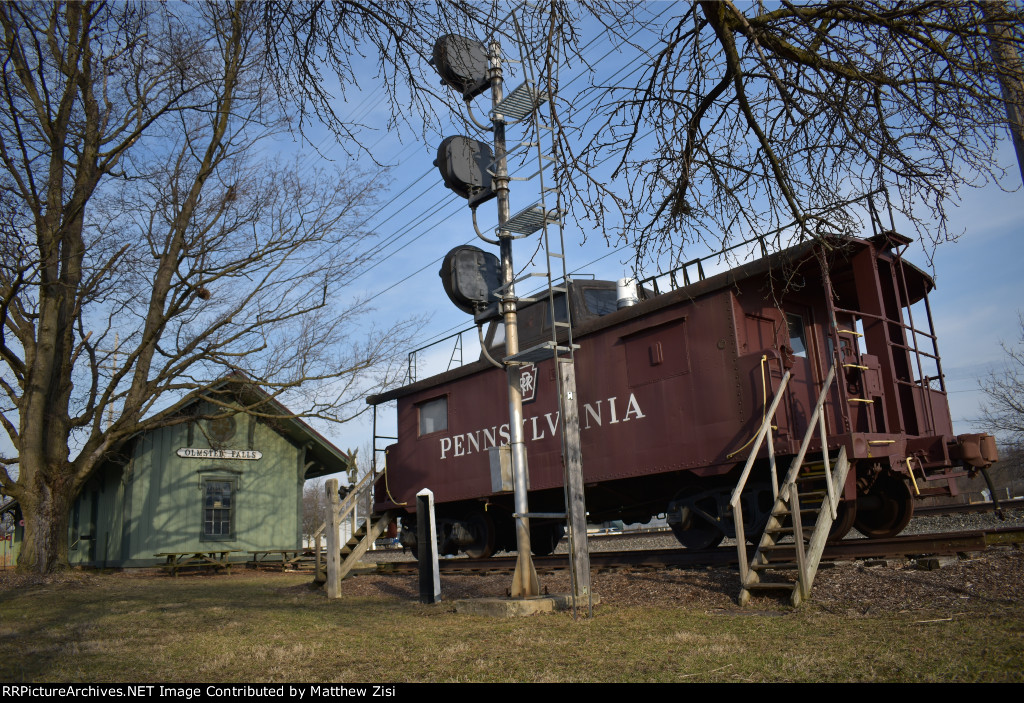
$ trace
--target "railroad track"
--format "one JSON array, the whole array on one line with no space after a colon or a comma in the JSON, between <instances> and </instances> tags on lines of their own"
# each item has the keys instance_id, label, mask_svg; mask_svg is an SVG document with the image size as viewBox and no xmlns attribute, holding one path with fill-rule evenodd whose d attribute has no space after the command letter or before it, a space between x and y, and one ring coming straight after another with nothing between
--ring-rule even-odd
<instances>
[{"instance_id":1,"label":"railroad track","mask_svg":"<svg viewBox=\"0 0 1024 703\"><path fill-rule=\"evenodd\" d=\"M979 503L965 503L948 505L914 506L914 516L966 513L993 512L993 506L991 502L983 502ZM1024 507L1024 498L999 500L999 507L1004 510L1016 509Z\"/></svg>"},{"instance_id":2,"label":"railroad track","mask_svg":"<svg viewBox=\"0 0 1024 703\"><path fill-rule=\"evenodd\" d=\"M907 558L950 555L966 552L980 552L993 545L1024 544L1024 528L1010 527L945 533L908 535L887 539L851 539L827 546L822 561L844 561L872 558ZM705 550L661 549L590 553L591 567L600 571L626 568L643 569L682 568L704 566L726 566L737 564L737 553L735 547L719 547ZM444 559L439 562L440 572L446 574L513 572L516 558L504 556L480 560L458 559ZM540 572L550 572L570 568L567 554L534 558L535 567ZM416 562L388 562L366 570L381 573L404 574L417 573Z\"/></svg>"},{"instance_id":3,"label":"railroad track","mask_svg":"<svg viewBox=\"0 0 1024 703\"><path fill-rule=\"evenodd\" d=\"M994 511L991 501L981 503L962 503L926 506L915 506L914 517L936 516L962 514L992 513ZM670 528L665 527L644 528L634 531L621 532L592 533L588 535L588 540L610 543L660 535L672 535ZM999 504L1000 508L1005 511L1015 510L1024 508L1024 498L1008 500L1001 500Z\"/></svg>"}]
</instances>

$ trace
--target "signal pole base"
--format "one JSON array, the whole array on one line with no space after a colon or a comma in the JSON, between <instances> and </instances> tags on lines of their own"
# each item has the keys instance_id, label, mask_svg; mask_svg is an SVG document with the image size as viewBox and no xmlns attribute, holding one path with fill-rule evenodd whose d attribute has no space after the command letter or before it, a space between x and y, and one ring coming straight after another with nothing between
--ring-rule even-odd
<instances>
[{"instance_id":1,"label":"signal pole base","mask_svg":"<svg viewBox=\"0 0 1024 703\"><path fill-rule=\"evenodd\" d=\"M516 598L528 598L540 595L540 589L538 577L534 566L531 553L520 551L518 556L511 589L511 597Z\"/></svg>"}]
</instances>

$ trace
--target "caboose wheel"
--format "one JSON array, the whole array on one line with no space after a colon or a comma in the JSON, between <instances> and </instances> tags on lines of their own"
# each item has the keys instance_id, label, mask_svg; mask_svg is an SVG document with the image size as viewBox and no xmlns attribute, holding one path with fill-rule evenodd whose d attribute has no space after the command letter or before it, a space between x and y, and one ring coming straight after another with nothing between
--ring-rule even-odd
<instances>
[{"instance_id":1,"label":"caboose wheel","mask_svg":"<svg viewBox=\"0 0 1024 703\"><path fill-rule=\"evenodd\" d=\"M410 551L414 559L418 559L418 552L416 543L417 531L415 517L406 515L401 518L400 533L400 542L403 548Z\"/></svg>"},{"instance_id":2,"label":"caboose wheel","mask_svg":"<svg viewBox=\"0 0 1024 703\"><path fill-rule=\"evenodd\" d=\"M547 556L552 554L565 533L564 526L559 523L550 523L535 526L531 525L531 530L530 540L532 553L537 556Z\"/></svg>"},{"instance_id":3,"label":"caboose wheel","mask_svg":"<svg viewBox=\"0 0 1024 703\"><path fill-rule=\"evenodd\" d=\"M854 527L867 537L877 539L894 537L904 529L912 517L914 504L912 495L906 483L900 478L889 475L882 475L876 480L867 494L859 496Z\"/></svg>"},{"instance_id":4,"label":"caboose wheel","mask_svg":"<svg viewBox=\"0 0 1024 703\"><path fill-rule=\"evenodd\" d=\"M702 519L693 515L689 508L681 508L681 515L682 519L680 523L674 523L670 525L677 540L685 547L689 549L705 549L718 546L725 537L723 533L715 527Z\"/></svg>"},{"instance_id":5,"label":"caboose wheel","mask_svg":"<svg viewBox=\"0 0 1024 703\"><path fill-rule=\"evenodd\" d=\"M717 546L726 536L718 526L708 519L720 515L720 503L728 498L721 491L711 490L702 491L692 488L686 488L679 491L669 505L668 512L668 522L677 540L687 549L704 549Z\"/></svg>"},{"instance_id":6,"label":"caboose wheel","mask_svg":"<svg viewBox=\"0 0 1024 703\"><path fill-rule=\"evenodd\" d=\"M837 542L842 540L853 527L857 516L857 505L856 501L850 500L839 502L837 509L837 518L833 523L829 531L828 542Z\"/></svg>"},{"instance_id":7,"label":"caboose wheel","mask_svg":"<svg viewBox=\"0 0 1024 703\"><path fill-rule=\"evenodd\" d=\"M474 511L464 520L474 537L474 542L470 545L466 546L462 549L470 559L483 559L491 556L495 553L496 531L493 519L484 511Z\"/></svg>"},{"instance_id":8,"label":"caboose wheel","mask_svg":"<svg viewBox=\"0 0 1024 703\"><path fill-rule=\"evenodd\" d=\"M767 482L756 482L749 485L742 495L744 523L744 530L746 541L751 544L758 544L773 510L775 500L772 489L771 484ZM734 537L735 528L733 527L727 536Z\"/></svg>"}]
</instances>

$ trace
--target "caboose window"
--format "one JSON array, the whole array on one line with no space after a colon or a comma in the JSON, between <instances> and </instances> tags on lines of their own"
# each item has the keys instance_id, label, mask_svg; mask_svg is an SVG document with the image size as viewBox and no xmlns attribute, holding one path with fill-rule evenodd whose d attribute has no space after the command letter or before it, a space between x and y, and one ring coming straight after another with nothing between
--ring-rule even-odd
<instances>
[{"instance_id":1,"label":"caboose window","mask_svg":"<svg viewBox=\"0 0 1024 703\"><path fill-rule=\"evenodd\" d=\"M584 300L588 311L597 316L603 316L617 311L616 291L614 289L596 288L587 288L583 290Z\"/></svg>"},{"instance_id":2,"label":"caboose window","mask_svg":"<svg viewBox=\"0 0 1024 703\"><path fill-rule=\"evenodd\" d=\"M868 353L865 340L865 333L864 322L860 317L855 320L855 330L858 334L856 336L859 350L862 355Z\"/></svg>"},{"instance_id":3,"label":"caboose window","mask_svg":"<svg viewBox=\"0 0 1024 703\"><path fill-rule=\"evenodd\" d=\"M568 311L565 293L559 293L554 298L554 302L555 321L563 323L568 321ZM543 303L545 307L545 328L550 329L551 325L551 304L545 299Z\"/></svg>"},{"instance_id":4,"label":"caboose window","mask_svg":"<svg viewBox=\"0 0 1024 703\"><path fill-rule=\"evenodd\" d=\"M790 341L790 345L793 350L794 356L807 358L807 349L804 322L800 316L792 313L787 313L787 318Z\"/></svg>"},{"instance_id":5,"label":"caboose window","mask_svg":"<svg viewBox=\"0 0 1024 703\"><path fill-rule=\"evenodd\" d=\"M418 407L419 415L419 435L421 436L446 430L448 426L447 421L447 397L445 396L421 403Z\"/></svg>"}]
</instances>

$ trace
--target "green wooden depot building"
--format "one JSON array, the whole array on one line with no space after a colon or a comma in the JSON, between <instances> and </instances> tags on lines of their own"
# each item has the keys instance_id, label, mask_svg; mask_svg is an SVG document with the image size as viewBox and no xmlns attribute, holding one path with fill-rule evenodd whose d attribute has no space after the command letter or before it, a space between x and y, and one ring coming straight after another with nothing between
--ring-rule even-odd
<instances>
[{"instance_id":1,"label":"green wooden depot building","mask_svg":"<svg viewBox=\"0 0 1024 703\"><path fill-rule=\"evenodd\" d=\"M124 448L120 461L109 461L89 480L73 505L70 522L69 561L72 565L103 567L151 566L162 562L156 553L240 550L247 559L246 551L297 549L302 545L302 496L304 480L351 469L354 460L252 384L237 385L238 406L256 407L255 415L240 412L225 417L223 409L198 396L181 411L194 420L137 435ZM222 417L206 419L218 412Z\"/></svg>"}]
</instances>

